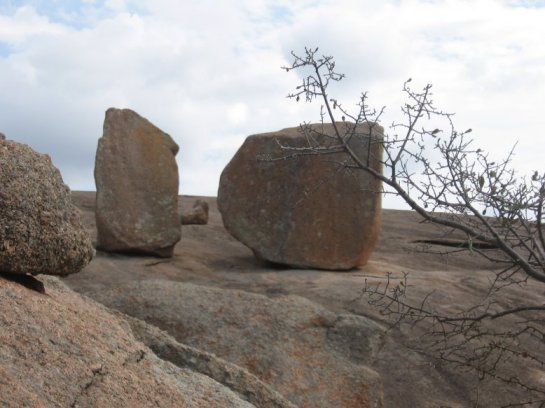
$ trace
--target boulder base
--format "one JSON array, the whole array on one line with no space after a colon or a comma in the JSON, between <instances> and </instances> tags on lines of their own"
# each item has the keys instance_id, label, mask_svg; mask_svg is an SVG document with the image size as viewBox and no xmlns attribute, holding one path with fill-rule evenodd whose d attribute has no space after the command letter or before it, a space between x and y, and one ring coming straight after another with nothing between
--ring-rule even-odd
<instances>
[{"instance_id":1,"label":"boulder base","mask_svg":"<svg viewBox=\"0 0 545 408\"><path fill-rule=\"evenodd\" d=\"M89 234L82 225L79 212L71 201L69 188L64 184L60 172L52 163L49 156L35 152L29 146L12 141L0 140L0 272L16 274L37 274L66 275L80 271L90 262L94 251Z\"/></svg>"},{"instance_id":2,"label":"boulder base","mask_svg":"<svg viewBox=\"0 0 545 408\"><path fill-rule=\"evenodd\" d=\"M333 125L308 125L304 133L301 128L289 128L277 132L254 135L247 138L221 175L218 196L218 207L221 212L225 227L233 236L253 250L256 256L265 260L294 267L339 270L347 270L366 263L376 244L380 227L381 201L381 182L362 170L350 168L354 163L347 153L309 154L301 150L310 146L331 146L339 143L329 136L333 134ZM382 172L382 139L383 129L379 125L359 124L350 142L351 147L361 160L368 162L378 172ZM343 122L336 125L345 133L352 124Z\"/></svg>"},{"instance_id":3,"label":"boulder base","mask_svg":"<svg viewBox=\"0 0 545 408\"><path fill-rule=\"evenodd\" d=\"M149 254L164 257L172 256L174 245L181 239L181 231L177 206L178 196L178 170L175 157L178 151L178 146L171 137L132 110L109 108L106 113L103 136L99 139L95 165L95 177L97 192L96 220L98 237L98 248L107 251Z\"/></svg>"}]
</instances>

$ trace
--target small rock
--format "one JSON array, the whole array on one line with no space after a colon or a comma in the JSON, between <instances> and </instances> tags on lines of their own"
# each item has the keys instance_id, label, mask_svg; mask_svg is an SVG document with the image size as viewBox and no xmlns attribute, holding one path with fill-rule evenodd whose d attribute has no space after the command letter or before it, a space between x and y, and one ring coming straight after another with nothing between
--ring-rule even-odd
<instances>
[{"instance_id":1,"label":"small rock","mask_svg":"<svg viewBox=\"0 0 545 408\"><path fill-rule=\"evenodd\" d=\"M178 209L178 169L175 157L179 148L171 137L132 110L109 108L106 113L103 136L99 139L95 165L95 177L97 192L96 219L98 238L97 247L105 251L147 254L171 258L175 244L181 239L181 230Z\"/></svg>"},{"instance_id":2,"label":"small rock","mask_svg":"<svg viewBox=\"0 0 545 408\"><path fill-rule=\"evenodd\" d=\"M49 156L35 152L29 146L12 141L0 140L0 271L13 274L37 274L66 275L78 272L90 262L94 251L89 234L82 225L79 212L71 201L69 188L64 184L60 172L53 165Z\"/></svg>"},{"instance_id":3,"label":"small rock","mask_svg":"<svg viewBox=\"0 0 545 408\"><path fill-rule=\"evenodd\" d=\"M182 225L189 225L193 224L200 225L206 225L208 222L209 207L208 203L202 200L196 200L191 210L186 213L182 213L181 220Z\"/></svg>"}]
</instances>

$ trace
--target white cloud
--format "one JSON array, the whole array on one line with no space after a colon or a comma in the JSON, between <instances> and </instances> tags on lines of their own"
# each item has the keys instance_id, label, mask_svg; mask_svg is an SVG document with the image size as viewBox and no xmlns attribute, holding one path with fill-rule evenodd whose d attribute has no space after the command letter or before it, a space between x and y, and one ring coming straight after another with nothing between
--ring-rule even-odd
<instances>
[{"instance_id":1,"label":"white cloud","mask_svg":"<svg viewBox=\"0 0 545 408\"><path fill-rule=\"evenodd\" d=\"M412 76L415 84L433 83L438 106L458 113L455 118L461 129L472 127L478 143L496 154L505 151L519 139L517 166L524 170L542 167L539 152L545 151L545 139L538 137L544 123L541 110L545 103L545 51L541 44L544 33L545 10L533 4L526 7L512 7L504 1L482 0L408 0L377 2L368 0L303 1L244 0L191 2L174 0L102 1L86 0L77 7L65 2L36 2L0 15L0 51L5 43L8 51L0 54L0 131L50 154L73 189L94 189L93 168L97 139L101 135L104 112L110 106L132 108L172 135L180 145L181 192L189 194L215 194L220 171L247 135L296 125L303 120L317 120L319 107L289 101L284 97L300 81L295 73L286 73L278 68L290 62L289 50L302 51L304 46L319 46L324 53L336 56L338 69L347 74L347 79L333 88L347 106L356 102L360 92L368 89L371 103L389 106L386 124L397 115L403 81Z\"/></svg>"},{"instance_id":2,"label":"white cloud","mask_svg":"<svg viewBox=\"0 0 545 408\"><path fill-rule=\"evenodd\" d=\"M240 102L232 105L228 108L227 113L227 119L231 125L237 126L243 124L247 121L248 115L248 108L246 104Z\"/></svg>"},{"instance_id":3,"label":"white cloud","mask_svg":"<svg viewBox=\"0 0 545 408\"><path fill-rule=\"evenodd\" d=\"M67 32L65 28L59 25L51 23L47 17L38 15L33 7L24 6L16 10L15 15L9 16L0 15L0 42L6 43L10 45L19 45L32 37L40 35L48 36L49 35L61 35Z\"/></svg>"}]
</instances>

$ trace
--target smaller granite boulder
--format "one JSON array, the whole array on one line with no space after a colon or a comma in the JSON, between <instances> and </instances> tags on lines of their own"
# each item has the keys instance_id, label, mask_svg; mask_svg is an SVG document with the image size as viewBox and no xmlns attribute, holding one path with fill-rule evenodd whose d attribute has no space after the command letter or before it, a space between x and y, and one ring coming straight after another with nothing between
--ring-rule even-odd
<instances>
[{"instance_id":1,"label":"smaller granite boulder","mask_svg":"<svg viewBox=\"0 0 545 408\"><path fill-rule=\"evenodd\" d=\"M71 201L69 188L64 184L60 172L53 165L49 156L37 153L26 145L0 139L0 272L16 274L37 274L66 275L81 271L90 261L94 252L89 235L81 223L80 214Z\"/></svg>"},{"instance_id":2,"label":"smaller granite boulder","mask_svg":"<svg viewBox=\"0 0 545 408\"><path fill-rule=\"evenodd\" d=\"M111 108L106 111L103 134L98 143L95 165L95 179L97 191L96 220L98 239L97 247L105 251L144 254L171 258L175 244L181 239L181 229L178 208L178 169L175 157L179 148L170 136L130 109L119 109Z\"/></svg>"},{"instance_id":3,"label":"smaller granite boulder","mask_svg":"<svg viewBox=\"0 0 545 408\"><path fill-rule=\"evenodd\" d=\"M6 138L6 136L2 133L0 131L0 140L5 140Z\"/></svg>"},{"instance_id":4,"label":"smaller granite boulder","mask_svg":"<svg viewBox=\"0 0 545 408\"><path fill-rule=\"evenodd\" d=\"M182 225L189 225L193 224L198 225L206 225L208 222L209 207L208 203L202 200L196 200L191 210L182 214L181 221Z\"/></svg>"}]
</instances>

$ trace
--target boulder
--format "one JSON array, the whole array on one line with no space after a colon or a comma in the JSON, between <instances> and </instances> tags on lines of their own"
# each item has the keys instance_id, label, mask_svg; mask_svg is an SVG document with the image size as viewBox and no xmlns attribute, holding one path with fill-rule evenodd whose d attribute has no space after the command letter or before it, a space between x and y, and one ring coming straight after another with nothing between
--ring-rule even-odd
<instances>
[{"instance_id":1,"label":"boulder","mask_svg":"<svg viewBox=\"0 0 545 408\"><path fill-rule=\"evenodd\" d=\"M15 274L37 274L66 275L80 271L90 262L94 251L89 234L82 225L79 210L72 204L69 189L63 182L60 172L52 163L49 156L35 152L29 146L12 141L0 140L0 272Z\"/></svg>"},{"instance_id":2,"label":"boulder","mask_svg":"<svg viewBox=\"0 0 545 408\"><path fill-rule=\"evenodd\" d=\"M209 207L208 203L202 200L196 200L191 210L187 212L182 213L181 220L182 225L190 225L194 224L199 225L205 225L208 223Z\"/></svg>"},{"instance_id":3,"label":"boulder","mask_svg":"<svg viewBox=\"0 0 545 408\"><path fill-rule=\"evenodd\" d=\"M333 125L308 125L304 133L301 128L289 128L276 132L255 135L248 137L221 174L218 196L218 205L225 227L233 236L251 249L257 257L272 262L296 267L338 270L346 270L365 264L373 251L379 235L381 208L381 182L366 172L347 167L354 164L346 153L308 154L301 150L313 146L325 146L334 145L338 142L329 136L333 134ZM378 172L382 172L382 127L376 125L360 124L349 143L354 153ZM355 125L343 122L336 125L343 131Z\"/></svg>"},{"instance_id":4,"label":"boulder","mask_svg":"<svg viewBox=\"0 0 545 408\"><path fill-rule=\"evenodd\" d=\"M6 138L6 136L2 133L0 131L0 140L5 140Z\"/></svg>"},{"instance_id":5,"label":"boulder","mask_svg":"<svg viewBox=\"0 0 545 408\"><path fill-rule=\"evenodd\" d=\"M97 189L96 220L98 237L97 247L105 251L148 254L163 257L172 257L174 247L181 237L181 230L178 212L178 170L175 157L178 151L178 146L171 137L132 110L111 108L106 111L103 135L98 142L94 174Z\"/></svg>"},{"instance_id":6,"label":"boulder","mask_svg":"<svg viewBox=\"0 0 545 408\"><path fill-rule=\"evenodd\" d=\"M250 408L255 406L273 408L294 408L289 403L246 371L213 356L180 344L154 328L133 319L129 322L120 314L109 310L103 306L70 290L55 277L43 277L47 296L0 277L0 297L2 304L0 311L0 398L1 407L193 407L197 408L222 407ZM224 385L213 379L211 375L216 377L233 386ZM144 341L155 348L156 352L147 347ZM266 403L255 405L248 400ZM164 354L167 358L160 358L156 353ZM131 327L135 327L138 333L134 333Z\"/></svg>"},{"instance_id":7,"label":"boulder","mask_svg":"<svg viewBox=\"0 0 545 408\"><path fill-rule=\"evenodd\" d=\"M335 313L307 299L292 295L271 297L237 290L207 287L189 283L164 280L147 280L138 282L130 282L120 287L114 287L85 292L89 296L108 306L147 322L166 331L180 343L205 350L247 370L298 407L328 408L381 407L383 392L379 376L370 366L377 358L385 327L364 317Z\"/></svg>"}]
</instances>

